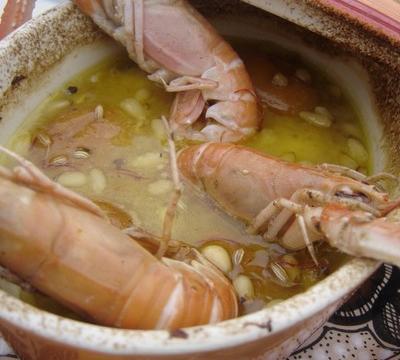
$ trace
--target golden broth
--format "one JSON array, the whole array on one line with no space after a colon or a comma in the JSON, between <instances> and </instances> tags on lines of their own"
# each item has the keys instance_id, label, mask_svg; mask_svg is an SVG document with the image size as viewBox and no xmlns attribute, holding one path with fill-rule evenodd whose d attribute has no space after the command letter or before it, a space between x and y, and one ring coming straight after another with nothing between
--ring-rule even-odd
<instances>
[{"instance_id":1,"label":"golden broth","mask_svg":"<svg viewBox=\"0 0 400 360\"><path fill-rule=\"evenodd\" d=\"M72 79L38 108L10 140L9 147L31 160L51 178L97 202L109 215L114 223L121 228L137 225L155 234L160 234L164 213L172 192L168 161L168 149L160 116L168 115L173 96L148 80L143 72L124 55L101 63ZM342 90L323 75L287 54L272 55L267 53L254 54L250 47L239 45L239 49L260 92L273 93L272 97L263 99L264 121L260 132L243 143L290 161L316 164L326 162L341 164L366 172L369 166L366 142L356 113L343 94ZM265 243L260 237L247 235L243 224L225 214L200 191L186 184L174 226L173 238L203 249L211 244L221 246L229 253L232 269L227 275L233 280L241 273L248 277L254 290L254 296L241 298L242 312L246 313L301 292L343 264L347 257L323 244L316 245L320 266L315 266L306 251L289 254L278 245ZM22 292L22 298L41 307L59 312L57 308ZM185 142L179 140L178 147L186 146ZM241 256L240 265L234 263Z\"/></svg>"}]
</instances>

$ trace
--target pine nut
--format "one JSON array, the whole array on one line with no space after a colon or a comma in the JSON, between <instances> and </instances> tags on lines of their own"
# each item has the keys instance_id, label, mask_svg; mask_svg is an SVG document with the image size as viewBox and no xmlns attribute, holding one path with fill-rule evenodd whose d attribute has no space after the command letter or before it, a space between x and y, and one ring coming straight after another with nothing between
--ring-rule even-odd
<instances>
[{"instance_id":1,"label":"pine nut","mask_svg":"<svg viewBox=\"0 0 400 360\"><path fill-rule=\"evenodd\" d=\"M123 100L120 104L120 106L127 114L136 119L140 122L143 122L146 118L146 114L145 109L139 101L134 98L130 98Z\"/></svg>"},{"instance_id":2,"label":"pine nut","mask_svg":"<svg viewBox=\"0 0 400 360\"><path fill-rule=\"evenodd\" d=\"M95 194L101 194L104 190L106 188L107 182L106 178L102 170L95 168L90 171L89 176L91 181L91 185L93 190Z\"/></svg>"},{"instance_id":3,"label":"pine nut","mask_svg":"<svg viewBox=\"0 0 400 360\"><path fill-rule=\"evenodd\" d=\"M347 141L348 151L348 155L357 162L361 165L361 164L365 164L368 160L368 153L363 144L358 140L354 138L349 138Z\"/></svg>"},{"instance_id":4,"label":"pine nut","mask_svg":"<svg viewBox=\"0 0 400 360\"><path fill-rule=\"evenodd\" d=\"M231 259L228 252L222 247L217 245L208 245L201 250L202 254L212 263L222 271L225 273L227 273L232 270L232 266Z\"/></svg>"},{"instance_id":5,"label":"pine nut","mask_svg":"<svg viewBox=\"0 0 400 360\"><path fill-rule=\"evenodd\" d=\"M102 105L97 105L94 111L95 119L99 121L100 120L102 120L104 116L104 109Z\"/></svg>"},{"instance_id":6,"label":"pine nut","mask_svg":"<svg viewBox=\"0 0 400 360\"><path fill-rule=\"evenodd\" d=\"M311 112L305 111L303 111L299 113L300 118L306 121L311 124L319 127L323 127L327 128L331 126L332 122L327 116Z\"/></svg>"},{"instance_id":7,"label":"pine nut","mask_svg":"<svg viewBox=\"0 0 400 360\"><path fill-rule=\"evenodd\" d=\"M79 187L85 185L87 182L87 177L84 173L76 171L67 171L58 176L57 181L59 183L64 186L69 187Z\"/></svg>"},{"instance_id":8,"label":"pine nut","mask_svg":"<svg viewBox=\"0 0 400 360\"><path fill-rule=\"evenodd\" d=\"M254 288L252 283L250 279L245 275L238 275L233 281L233 285L239 297L239 298L250 299L254 298Z\"/></svg>"},{"instance_id":9,"label":"pine nut","mask_svg":"<svg viewBox=\"0 0 400 360\"><path fill-rule=\"evenodd\" d=\"M170 189L171 191L173 186L171 181L163 179L160 179L148 185L148 192L152 195L161 195L166 193L170 191Z\"/></svg>"}]
</instances>

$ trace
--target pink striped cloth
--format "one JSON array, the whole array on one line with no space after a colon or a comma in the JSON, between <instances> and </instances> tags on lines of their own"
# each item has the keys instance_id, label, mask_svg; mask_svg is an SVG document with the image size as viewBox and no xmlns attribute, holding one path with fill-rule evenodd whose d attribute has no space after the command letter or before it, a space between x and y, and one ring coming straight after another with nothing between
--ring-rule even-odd
<instances>
[{"instance_id":1,"label":"pink striped cloth","mask_svg":"<svg viewBox=\"0 0 400 360\"><path fill-rule=\"evenodd\" d=\"M338 10L345 13L350 16L356 18L364 24L371 28L384 33L390 37L400 41L400 0L319 0L320 3L326 5L334 10Z\"/></svg>"}]
</instances>

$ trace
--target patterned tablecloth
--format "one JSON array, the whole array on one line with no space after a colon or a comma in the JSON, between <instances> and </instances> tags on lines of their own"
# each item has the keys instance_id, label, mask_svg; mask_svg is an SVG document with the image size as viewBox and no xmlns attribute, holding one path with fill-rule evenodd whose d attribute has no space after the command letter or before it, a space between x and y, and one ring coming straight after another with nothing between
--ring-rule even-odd
<instances>
[{"instance_id":1,"label":"patterned tablecloth","mask_svg":"<svg viewBox=\"0 0 400 360\"><path fill-rule=\"evenodd\" d=\"M383 265L344 306L337 311L328 322L288 359L293 360L307 359L324 360L357 359L362 360L379 360L400 359L400 269L387 265ZM0 336L0 360L18 359L14 352ZM38 0L34 13L36 15L63 0ZM2 7L5 0L0 0L0 10Z\"/></svg>"}]
</instances>

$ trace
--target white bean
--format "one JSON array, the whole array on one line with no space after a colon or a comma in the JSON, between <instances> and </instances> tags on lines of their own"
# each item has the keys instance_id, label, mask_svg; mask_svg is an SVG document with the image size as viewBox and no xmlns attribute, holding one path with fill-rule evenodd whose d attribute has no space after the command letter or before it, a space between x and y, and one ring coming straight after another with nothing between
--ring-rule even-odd
<instances>
[{"instance_id":1,"label":"white bean","mask_svg":"<svg viewBox=\"0 0 400 360\"><path fill-rule=\"evenodd\" d=\"M358 140L354 138L350 138L347 140L348 152L349 150L348 155L360 164L365 164L368 160L368 153L363 144Z\"/></svg>"},{"instance_id":2,"label":"white bean","mask_svg":"<svg viewBox=\"0 0 400 360\"><path fill-rule=\"evenodd\" d=\"M146 102L151 96L151 92L147 89L146 88L142 88L138 90L137 90L134 95L136 100L142 103Z\"/></svg>"},{"instance_id":3,"label":"white bean","mask_svg":"<svg viewBox=\"0 0 400 360\"><path fill-rule=\"evenodd\" d=\"M341 132L348 136L358 137L360 134L360 132L356 125L355 125L351 123L347 122L341 124L340 127Z\"/></svg>"},{"instance_id":4,"label":"white bean","mask_svg":"<svg viewBox=\"0 0 400 360\"><path fill-rule=\"evenodd\" d=\"M354 160L352 158L345 154L341 154L339 158L339 163L344 166L353 169L357 169L359 166L359 164Z\"/></svg>"},{"instance_id":5,"label":"white bean","mask_svg":"<svg viewBox=\"0 0 400 360\"><path fill-rule=\"evenodd\" d=\"M26 132L16 138L12 146L12 149L17 153L22 156L25 156L28 152L31 146L32 142L32 137L30 133Z\"/></svg>"},{"instance_id":6,"label":"white bean","mask_svg":"<svg viewBox=\"0 0 400 360\"><path fill-rule=\"evenodd\" d=\"M57 181L59 183L64 186L69 187L79 187L85 185L87 182L87 177L84 173L76 171L67 171L58 176Z\"/></svg>"},{"instance_id":7,"label":"white bean","mask_svg":"<svg viewBox=\"0 0 400 360\"><path fill-rule=\"evenodd\" d=\"M331 126L332 122L327 116L312 112L304 111L303 111L299 113L300 118L306 121L311 124L319 127L323 127L327 128Z\"/></svg>"},{"instance_id":8,"label":"white bean","mask_svg":"<svg viewBox=\"0 0 400 360\"><path fill-rule=\"evenodd\" d=\"M52 112L56 112L66 108L67 107L71 105L70 101L66 100L59 100L51 103L47 106L46 111L52 113Z\"/></svg>"},{"instance_id":9,"label":"white bean","mask_svg":"<svg viewBox=\"0 0 400 360\"><path fill-rule=\"evenodd\" d=\"M137 168L154 168L163 163L163 159L158 152L148 152L138 156L130 161L129 165L132 167Z\"/></svg>"},{"instance_id":10,"label":"white bean","mask_svg":"<svg viewBox=\"0 0 400 360\"><path fill-rule=\"evenodd\" d=\"M158 139L162 139L161 140L166 138L166 131L164 125L160 119L153 119L151 122L151 126L154 134Z\"/></svg>"},{"instance_id":11,"label":"white bean","mask_svg":"<svg viewBox=\"0 0 400 360\"><path fill-rule=\"evenodd\" d=\"M129 98L124 100L120 103L120 107L129 115L136 119L140 122L144 121L146 118L146 111L145 109L139 101L134 98Z\"/></svg>"},{"instance_id":12,"label":"white bean","mask_svg":"<svg viewBox=\"0 0 400 360\"><path fill-rule=\"evenodd\" d=\"M152 195L161 195L166 193L172 190L173 185L171 181L164 179L160 179L148 185L148 192Z\"/></svg>"},{"instance_id":13,"label":"white bean","mask_svg":"<svg viewBox=\"0 0 400 360\"><path fill-rule=\"evenodd\" d=\"M225 273L227 273L232 270L232 266L231 259L228 252L221 246L215 245L208 245L201 250L202 254L212 263L222 271Z\"/></svg>"},{"instance_id":14,"label":"white bean","mask_svg":"<svg viewBox=\"0 0 400 360\"><path fill-rule=\"evenodd\" d=\"M106 188L107 182L106 177L103 172L102 170L95 168L90 171L89 175L91 182L91 186L95 194L101 194L104 190Z\"/></svg>"},{"instance_id":15,"label":"white bean","mask_svg":"<svg viewBox=\"0 0 400 360\"><path fill-rule=\"evenodd\" d=\"M288 84L288 79L285 75L281 73L278 73L274 75L272 79L272 84L279 87L286 87Z\"/></svg>"},{"instance_id":16,"label":"white bean","mask_svg":"<svg viewBox=\"0 0 400 360\"><path fill-rule=\"evenodd\" d=\"M305 69L301 68L296 70L295 75L296 77L306 83L312 82L311 81L311 74Z\"/></svg>"},{"instance_id":17,"label":"white bean","mask_svg":"<svg viewBox=\"0 0 400 360\"><path fill-rule=\"evenodd\" d=\"M318 106L314 108L315 113L328 117L331 121L333 118L333 117L330 111L326 108L322 106Z\"/></svg>"},{"instance_id":18,"label":"white bean","mask_svg":"<svg viewBox=\"0 0 400 360\"><path fill-rule=\"evenodd\" d=\"M233 281L233 285L237 293L240 298L250 299L254 297L254 288L252 283L250 279L245 275L238 275Z\"/></svg>"}]
</instances>

